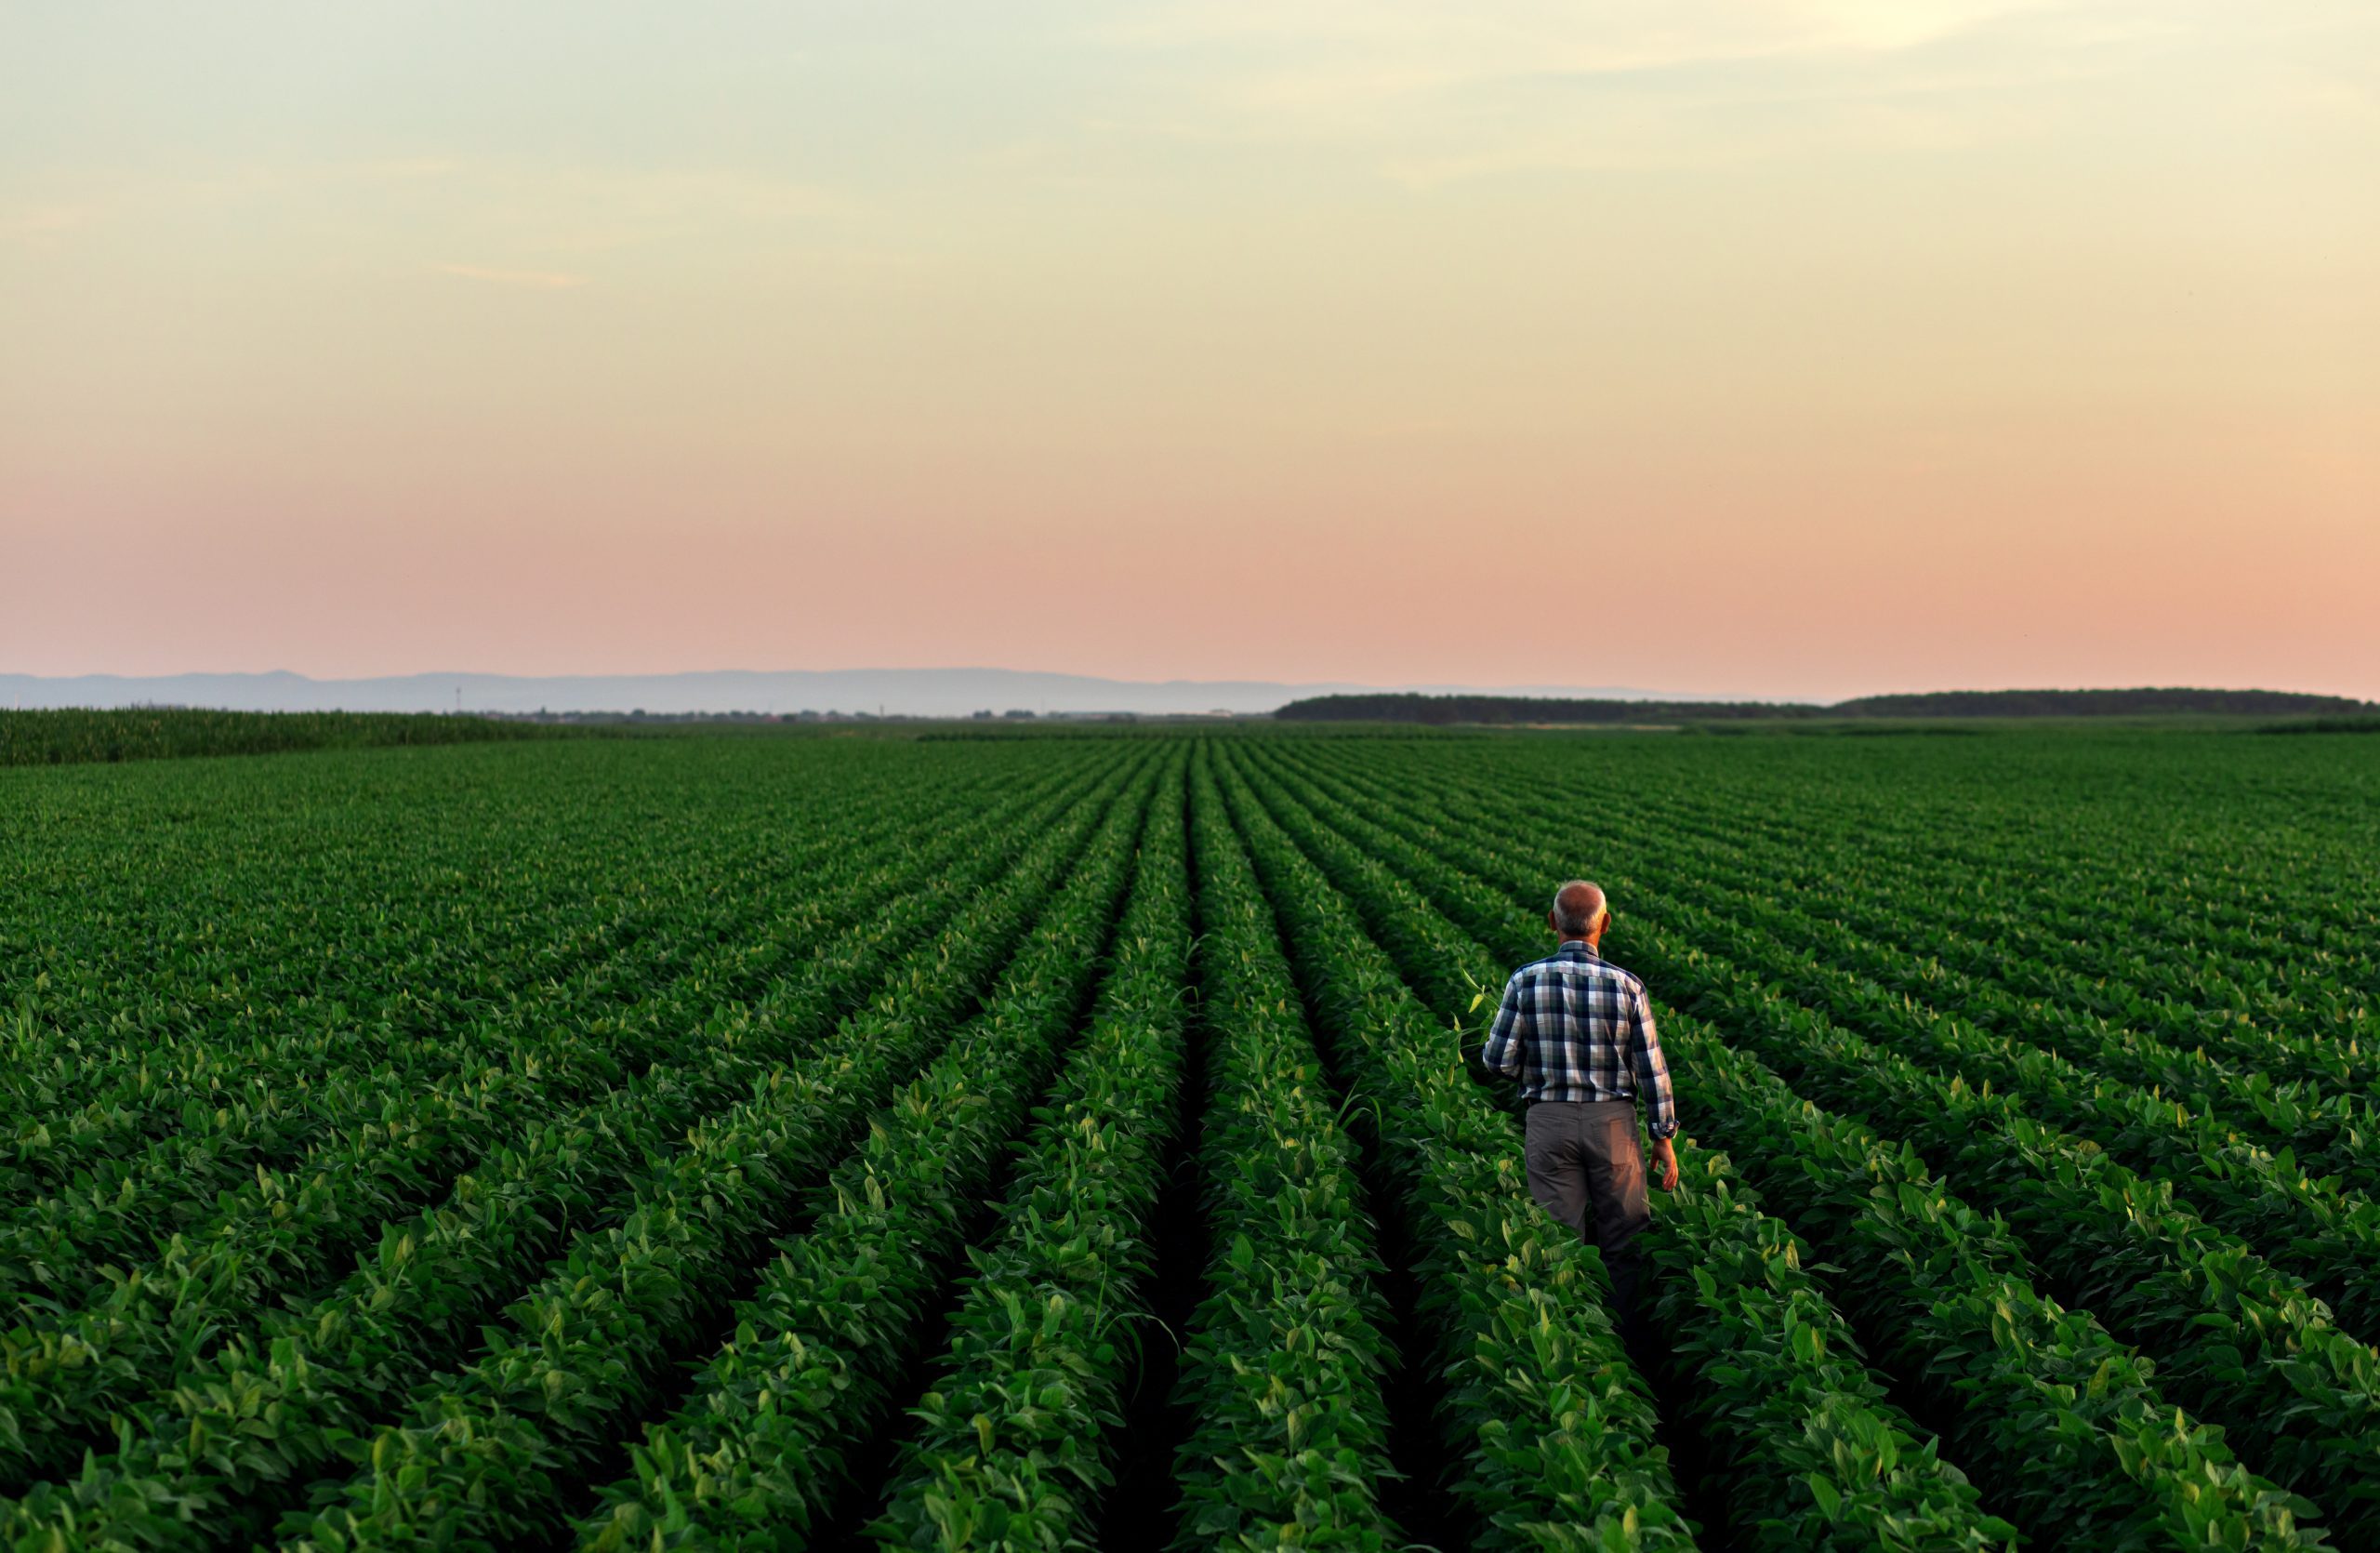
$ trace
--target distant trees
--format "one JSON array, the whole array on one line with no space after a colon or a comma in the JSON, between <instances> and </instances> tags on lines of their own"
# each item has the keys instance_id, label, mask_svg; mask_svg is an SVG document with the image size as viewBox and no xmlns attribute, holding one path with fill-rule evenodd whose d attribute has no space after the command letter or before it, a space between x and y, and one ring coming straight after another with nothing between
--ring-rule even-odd
<instances>
[{"instance_id":1,"label":"distant trees","mask_svg":"<svg viewBox=\"0 0 2380 1553\"><path fill-rule=\"evenodd\" d=\"M1305 722L1358 721L1449 724L1456 723L1522 724L1540 723L1591 724L1665 723L1688 721L1820 716L1829 713L1823 707L1768 703L1686 702L1403 694L1357 694L1309 697L1289 703L1274 713L1278 720Z\"/></svg>"},{"instance_id":2,"label":"distant trees","mask_svg":"<svg viewBox=\"0 0 2380 1553\"><path fill-rule=\"evenodd\" d=\"M2277 691L2144 687L2133 689L1966 691L1868 697L1844 702L1831 709L1836 715L1891 717L2004 717L2145 716L2181 714L2255 716L2342 714L2380 710L2380 706L2338 697Z\"/></svg>"},{"instance_id":3,"label":"distant trees","mask_svg":"<svg viewBox=\"0 0 2380 1553\"><path fill-rule=\"evenodd\" d=\"M1965 691L1867 697L1834 704L1637 700L1401 694L1337 695L1304 698L1281 707L1275 717L1292 722L1383 722L1431 724L1662 724L1755 720L1988 718L2198 715L2269 716L2350 716L2380 712L2380 705L2337 697L2274 691L2141 688L2137 689Z\"/></svg>"}]
</instances>

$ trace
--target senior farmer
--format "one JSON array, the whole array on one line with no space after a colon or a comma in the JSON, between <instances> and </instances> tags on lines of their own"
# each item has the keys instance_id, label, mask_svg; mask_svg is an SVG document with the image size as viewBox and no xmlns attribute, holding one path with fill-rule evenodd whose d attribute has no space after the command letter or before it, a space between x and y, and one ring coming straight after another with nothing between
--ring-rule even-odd
<instances>
[{"instance_id":1,"label":"senior farmer","mask_svg":"<svg viewBox=\"0 0 2380 1553\"><path fill-rule=\"evenodd\" d=\"M1649 1222L1646 1165L1638 1136L1637 1102L1642 1101L1663 1190L1674 1189L1678 1170L1673 1139L1679 1122L1646 987L1636 976L1601 958L1598 946L1612 919L1599 885L1576 880L1560 886L1547 920L1559 943L1555 953L1514 972L1485 1044L1471 1055L1472 1076L1479 1082L1516 1081L1527 1107L1525 1158L1529 1187L1537 1201L1571 1228L1597 1242L1611 1278L1622 1332L1634 1338L1643 1331L1634 1305L1641 1258L1633 1242Z\"/></svg>"}]
</instances>

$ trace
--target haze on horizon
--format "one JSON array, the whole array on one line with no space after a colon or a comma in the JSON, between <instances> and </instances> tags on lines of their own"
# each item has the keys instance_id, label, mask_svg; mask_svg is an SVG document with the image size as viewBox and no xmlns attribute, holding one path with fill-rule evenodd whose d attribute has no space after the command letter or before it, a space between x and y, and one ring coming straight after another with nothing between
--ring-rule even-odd
<instances>
[{"instance_id":1,"label":"haze on horizon","mask_svg":"<svg viewBox=\"0 0 2380 1553\"><path fill-rule=\"evenodd\" d=\"M0 15L0 670L46 674L288 669L325 678L455 669L527 674L978 664L1144 679L1630 684L1717 695L1815 698L1957 686L2202 684L2380 695L2380 10L2354 0L1683 0L1674 6L1328 0L827 6L93 4Z\"/></svg>"}]
</instances>

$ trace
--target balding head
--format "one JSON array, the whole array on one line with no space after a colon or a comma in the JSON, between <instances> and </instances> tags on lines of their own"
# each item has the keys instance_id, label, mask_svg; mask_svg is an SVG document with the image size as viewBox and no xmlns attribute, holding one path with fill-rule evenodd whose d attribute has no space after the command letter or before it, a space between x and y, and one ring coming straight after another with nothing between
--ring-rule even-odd
<instances>
[{"instance_id":1,"label":"balding head","mask_svg":"<svg viewBox=\"0 0 2380 1553\"><path fill-rule=\"evenodd\" d=\"M1600 886L1589 882L1575 880L1565 883L1557 890L1550 916L1553 927L1565 938L1587 938L1597 933L1599 922L1606 909L1606 896Z\"/></svg>"}]
</instances>

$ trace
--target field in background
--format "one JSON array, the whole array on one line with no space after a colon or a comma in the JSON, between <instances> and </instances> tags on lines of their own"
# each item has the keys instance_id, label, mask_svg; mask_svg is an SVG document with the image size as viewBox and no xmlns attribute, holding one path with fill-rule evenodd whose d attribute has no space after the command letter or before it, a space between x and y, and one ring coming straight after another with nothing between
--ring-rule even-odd
<instances>
[{"instance_id":1,"label":"field in background","mask_svg":"<svg viewBox=\"0 0 2380 1553\"><path fill-rule=\"evenodd\" d=\"M0 1527L17 1547L701 1546L1541 1548L2380 1546L2380 774L2372 739L2068 730L1965 737L1314 737L1285 729L1016 737L592 739L0 773ZM1464 1078L1456 1036L1512 966L1546 949L1545 900L1571 874L1600 879L1618 916L1606 950L1652 987L1686 1131L1683 1190L1656 1200L1657 1347L1631 1353L1613 1334L1601 1266L1528 1201L1515 1119Z\"/></svg>"},{"instance_id":2,"label":"field in background","mask_svg":"<svg viewBox=\"0 0 2380 1553\"><path fill-rule=\"evenodd\" d=\"M524 723L437 714L324 712L251 712L187 708L0 710L0 767L86 763L405 745L437 745L555 737L564 730Z\"/></svg>"}]
</instances>

